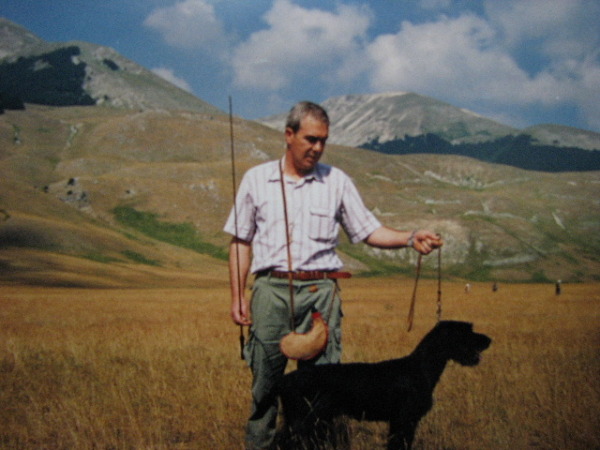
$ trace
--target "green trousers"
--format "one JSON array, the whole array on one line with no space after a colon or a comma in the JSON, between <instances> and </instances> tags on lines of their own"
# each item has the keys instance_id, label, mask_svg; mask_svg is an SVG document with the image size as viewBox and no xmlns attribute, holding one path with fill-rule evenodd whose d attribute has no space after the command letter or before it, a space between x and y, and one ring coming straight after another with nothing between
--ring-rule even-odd
<instances>
[{"instance_id":1,"label":"green trousers","mask_svg":"<svg viewBox=\"0 0 600 450\"><path fill-rule=\"evenodd\" d=\"M283 375L287 364L287 358L280 352L279 343L282 337L291 332L289 283L287 279L272 278L267 275L256 279L253 289L251 308L253 324L250 329L250 336L244 351L245 357L253 373L251 414L246 427L246 449L268 449L275 437L278 408L278 399L271 391ZM315 364L340 363L342 349L341 342L341 301L335 280L319 280L317 281L294 281L294 304L296 332L303 333L309 331L312 323L311 313L319 310L329 326L329 341L324 352L311 361L298 361L298 366Z\"/></svg>"}]
</instances>

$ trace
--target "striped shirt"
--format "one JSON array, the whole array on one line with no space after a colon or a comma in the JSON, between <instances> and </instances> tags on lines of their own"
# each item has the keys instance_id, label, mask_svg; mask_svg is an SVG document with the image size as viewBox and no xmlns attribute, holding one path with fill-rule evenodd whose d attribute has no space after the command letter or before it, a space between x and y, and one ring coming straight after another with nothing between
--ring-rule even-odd
<instances>
[{"instance_id":1,"label":"striped shirt","mask_svg":"<svg viewBox=\"0 0 600 450\"><path fill-rule=\"evenodd\" d=\"M343 265L335 250L341 225L353 244L363 240L382 225L365 206L351 179L342 170L319 163L311 174L297 181L285 176L285 188L291 244L292 270L339 270ZM255 273L264 270L288 270L284 209L279 167L280 161L271 161L251 168L243 177L236 199L237 215L237 234L233 207L223 230L252 244L252 259L251 272Z\"/></svg>"}]
</instances>

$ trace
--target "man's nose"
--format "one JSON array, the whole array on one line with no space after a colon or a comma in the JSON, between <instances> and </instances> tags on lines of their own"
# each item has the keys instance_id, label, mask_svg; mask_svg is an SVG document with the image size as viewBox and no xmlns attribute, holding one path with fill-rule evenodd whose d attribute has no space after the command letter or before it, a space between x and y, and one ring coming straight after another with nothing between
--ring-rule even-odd
<instances>
[{"instance_id":1,"label":"man's nose","mask_svg":"<svg viewBox=\"0 0 600 450\"><path fill-rule=\"evenodd\" d=\"M322 152L324 150L325 146L325 142L321 140L317 140L313 146L313 150L318 152Z\"/></svg>"}]
</instances>

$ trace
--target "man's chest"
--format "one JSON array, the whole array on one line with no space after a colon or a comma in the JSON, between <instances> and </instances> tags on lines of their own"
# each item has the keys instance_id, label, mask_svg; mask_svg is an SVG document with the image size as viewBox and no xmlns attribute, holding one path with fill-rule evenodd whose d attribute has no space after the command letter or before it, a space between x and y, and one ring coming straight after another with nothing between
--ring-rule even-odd
<instances>
[{"instance_id":1,"label":"man's chest","mask_svg":"<svg viewBox=\"0 0 600 450\"><path fill-rule=\"evenodd\" d=\"M280 182L269 182L255 199L256 217L258 222L265 222L270 223L277 222L283 219L286 212L290 223L307 223L308 218L336 221L342 202L342 192L334 183L329 184L315 180L307 182L287 182L283 190Z\"/></svg>"}]
</instances>

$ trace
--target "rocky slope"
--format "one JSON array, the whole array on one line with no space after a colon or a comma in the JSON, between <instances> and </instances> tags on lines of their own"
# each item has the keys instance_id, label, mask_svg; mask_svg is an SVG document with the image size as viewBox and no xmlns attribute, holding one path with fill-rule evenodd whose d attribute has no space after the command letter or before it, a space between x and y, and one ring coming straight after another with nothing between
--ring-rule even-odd
<instances>
[{"instance_id":1,"label":"rocky slope","mask_svg":"<svg viewBox=\"0 0 600 450\"><path fill-rule=\"evenodd\" d=\"M170 83L143 67L125 58L113 49L85 42L51 43L43 41L22 27L0 17L0 92L1 96L17 97L26 103L57 105L73 105L96 104L131 109L179 109L219 115L218 109Z\"/></svg>"}]
</instances>

